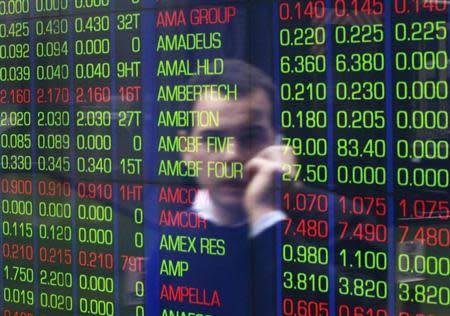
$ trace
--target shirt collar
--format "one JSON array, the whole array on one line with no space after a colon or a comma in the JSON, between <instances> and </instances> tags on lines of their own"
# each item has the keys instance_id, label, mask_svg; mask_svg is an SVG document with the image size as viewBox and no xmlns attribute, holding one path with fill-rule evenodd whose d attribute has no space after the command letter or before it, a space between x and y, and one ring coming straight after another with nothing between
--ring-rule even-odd
<instances>
[{"instance_id":1,"label":"shirt collar","mask_svg":"<svg viewBox=\"0 0 450 316\"><path fill-rule=\"evenodd\" d=\"M208 190L204 189L200 189L197 193L194 200L192 208L200 217L215 224L219 226L226 226L219 222L213 211L214 207L213 202L210 197ZM246 225L245 221L233 224L228 227L240 227Z\"/></svg>"}]
</instances>

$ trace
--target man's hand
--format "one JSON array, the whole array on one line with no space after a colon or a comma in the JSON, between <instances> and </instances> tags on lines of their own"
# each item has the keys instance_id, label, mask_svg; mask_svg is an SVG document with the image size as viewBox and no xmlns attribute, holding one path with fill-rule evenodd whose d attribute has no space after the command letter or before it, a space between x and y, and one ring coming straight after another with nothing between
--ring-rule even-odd
<instances>
[{"instance_id":1,"label":"man's hand","mask_svg":"<svg viewBox=\"0 0 450 316\"><path fill-rule=\"evenodd\" d=\"M244 206L246 210L250 225L255 224L263 215L268 213L277 209L274 199L274 186L276 177L282 174L283 170L283 164L291 164L295 162L295 158L292 154L292 150L282 145L273 145L262 150L250 160L246 163L244 168L248 182L244 197Z\"/></svg>"}]
</instances>

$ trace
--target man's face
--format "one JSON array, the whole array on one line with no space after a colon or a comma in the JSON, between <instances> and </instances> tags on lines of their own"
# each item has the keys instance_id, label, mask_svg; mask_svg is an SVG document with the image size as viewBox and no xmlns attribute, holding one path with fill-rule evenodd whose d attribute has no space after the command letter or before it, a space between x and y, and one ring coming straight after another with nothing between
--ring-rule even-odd
<instances>
[{"instance_id":1,"label":"man's face","mask_svg":"<svg viewBox=\"0 0 450 316\"><path fill-rule=\"evenodd\" d=\"M194 127L191 132L191 136L201 136L203 141L201 148L198 152L188 153L184 155L185 160L203 161L203 168L199 174L197 181L201 188L208 189L211 198L215 205L227 209L243 210L243 198L248 178L243 167L243 173L239 173L239 166L243 166L260 151L268 146L273 145L275 141L275 134L272 122L272 103L268 94L263 89L258 89L251 94L236 101L202 100L195 103L193 110L219 112L220 126ZM212 161L227 162L228 174L237 174L232 178L218 177L214 176L214 172L207 166L213 167ZM223 141L227 138L231 145L225 150L212 150L216 146L211 146L213 138ZM217 165L220 174L222 165Z\"/></svg>"}]
</instances>

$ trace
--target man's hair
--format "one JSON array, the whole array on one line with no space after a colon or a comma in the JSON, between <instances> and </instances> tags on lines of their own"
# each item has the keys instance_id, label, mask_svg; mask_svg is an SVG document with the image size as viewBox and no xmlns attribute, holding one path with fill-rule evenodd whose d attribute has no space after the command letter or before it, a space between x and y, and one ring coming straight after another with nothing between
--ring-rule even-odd
<instances>
[{"instance_id":1,"label":"man's hair","mask_svg":"<svg viewBox=\"0 0 450 316\"><path fill-rule=\"evenodd\" d=\"M271 112L273 116L273 110L274 84L272 80L268 75L258 68L241 60L235 59L224 59L224 69L222 74L218 75L204 75L204 74L196 76L190 78L188 82L189 85L209 85L222 84L237 85L238 98L245 98L260 89L266 92L269 101L271 105ZM196 101L184 105L191 110L193 109ZM273 118L271 120L274 126L275 126ZM190 126L185 130L190 131ZM211 63L210 69L213 67Z\"/></svg>"},{"instance_id":2,"label":"man's hair","mask_svg":"<svg viewBox=\"0 0 450 316\"><path fill-rule=\"evenodd\" d=\"M214 84L228 84L232 85L237 84L238 88L238 97L240 98L248 96L257 90L262 89L267 93L269 98L273 99L274 87L273 82L270 77L258 68L241 60L235 59L224 59L224 72L219 75L201 75L192 77L189 81L189 84L195 85Z\"/></svg>"}]
</instances>

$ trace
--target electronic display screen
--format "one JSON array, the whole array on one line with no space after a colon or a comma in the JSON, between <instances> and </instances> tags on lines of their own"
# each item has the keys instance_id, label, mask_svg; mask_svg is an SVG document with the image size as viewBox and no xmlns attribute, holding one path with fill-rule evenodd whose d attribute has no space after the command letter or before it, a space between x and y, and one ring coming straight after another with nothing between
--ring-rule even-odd
<instances>
[{"instance_id":1,"label":"electronic display screen","mask_svg":"<svg viewBox=\"0 0 450 316\"><path fill-rule=\"evenodd\" d=\"M449 95L449 35L450 3L445 0L241 0L0 0L0 316L94 315L173 316L450 316Z\"/></svg>"}]
</instances>

